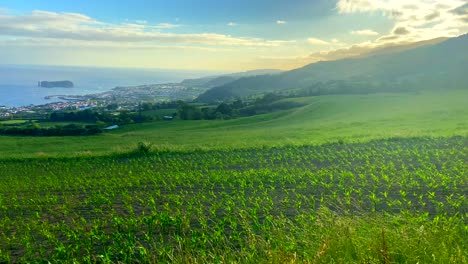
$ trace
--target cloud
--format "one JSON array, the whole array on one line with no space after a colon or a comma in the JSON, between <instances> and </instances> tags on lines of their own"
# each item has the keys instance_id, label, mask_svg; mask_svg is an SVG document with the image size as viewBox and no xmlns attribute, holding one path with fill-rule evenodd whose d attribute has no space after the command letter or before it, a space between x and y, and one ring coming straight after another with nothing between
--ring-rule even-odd
<instances>
[{"instance_id":1,"label":"cloud","mask_svg":"<svg viewBox=\"0 0 468 264\"><path fill-rule=\"evenodd\" d=\"M105 23L94 19L86 15L74 13L59 13L35 10L29 14L23 15L16 15L0 14L0 37L13 37L23 39L48 40L46 39L71 40L76 41L76 43L91 42L113 42L131 44L143 43L146 45L188 45L219 46L268 47L276 47L289 42L277 40L267 40L258 38L240 37L236 37L229 35L214 33L202 33L180 34L164 32L162 30L172 29L180 26L168 23L152 24L142 22L117 24Z\"/></svg>"},{"instance_id":2,"label":"cloud","mask_svg":"<svg viewBox=\"0 0 468 264\"><path fill-rule=\"evenodd\" d=\"M440 12L436 11L432 12L434 13L429 14L424 17L427 21L430 21L435 19L439 17L440 16Z\"/></svg>"},{"instance_id":3,"label":"cloud","mask_svg":"<svg viewBox=\"0 0 468 264\"><path fill-rule=\"evenodd\" d=\"M159 24L158 24L154 26L149 26L156 29L170 29L180 27L180 25L173 24L169 23L161 23Z\"/></svg>"},{"instance_id":4,"label":"cloud","mask_svg":"<svg viewBox=\"0 0 468 264\"><path fill-rule=\"evenodd\" d=\"M452 10L451 11L453 14L458 15L459 19L464 23L468 23L468 3L467 3L464 5L459 7Z\"/></svg>"},{"instance_id":5,"label":"cloud","mask_svg":"<svg viewBox=\"0 0 468 264\"><path fill-rule=\"evenodd\" d=\"M379 13L385 16L394 23L393 30L375 40L378 41L387 42L404 41L412 42L441 37L454 37L464 33L468 32L468 14L466 11L468 7L466 0L414 0L409 2L404 0L339 0L336 5L336 9L340 14L363 13Z\"/></svg>"},{"instance_id":6,"label":"cloud","mask_svg":"<svg viewBox=\"0 0 468 264\"><path fill-rule=\"evenodd\" d=\"M286 21L282 20L278 20L277 19L276 24L281 25L283 25L287 23Z\"/></svg>"},{"instance_id":7,"label":"cloud","mask_svg":"<svg viewBox=\"0 0 468 264\"><path fill-rule=\"evenodd\" d=\"M30 49L33 48L70 48L77 49L84 48L103 49L107 50L112 49L139 50L184 50L193 51L216 52L228 52L234 50L229 47L224 48L216 47L203 47L199 46L162 44L144 43L127 43L108 41L104 41L94 42L77 40L59 39L48 39L26 38L24 39L12 39L0 40L0 47L25 47Z\"/></svg>"},{"instance_id":8,"label":"cloud","mask_svg":"<svg viewBox=\"0 0 468 264\"><path fill-rule=\"evenodd\" d=\"M452 12L452 13L460 15L464 15L468 14L468 3L465 4L450 11Z\"/></svg>"},{"instance_id":9,"label":"cloud","mask_svg":"<svg viewBox=\"0 0 468 264\"><path fill-rule=\"evenodd\" d=\"M351 31L350 33L354 35L365 36L375 36L379 35L379 33L375 31L368 29L362 29L364 30L359 30Z\"/></svg>"},{"instance_id":10,"label":"cloud","mask_svg":"<svg viewBox=\"0 0 468 264\"><path fill-rule=\"evenodd\" d=\"M394 29L393 32L396 35L406 35L410 33L410 29L409 31L406 27L398 27Z\"/></svg>"},{"instance_id":11,"label":"cloud","mask_svg":"<svg viewBox=\"0 0 468 264\"><path fill-rule=\"evenodd\" d=\"M230 22L226 25L232 27L237 26L237 23L231 22Z\"/></svg>"},{"instance_id":12,"label":"cloud","mask_svg":"<svg viewBox=\"0 0 468 264\"><path fill-rule=\"evenodd\" d=\"M330 43L326 41L316 38L309 38L307 39L308 43L315 45L329 45Z\"/></svg>"}]
</instances>

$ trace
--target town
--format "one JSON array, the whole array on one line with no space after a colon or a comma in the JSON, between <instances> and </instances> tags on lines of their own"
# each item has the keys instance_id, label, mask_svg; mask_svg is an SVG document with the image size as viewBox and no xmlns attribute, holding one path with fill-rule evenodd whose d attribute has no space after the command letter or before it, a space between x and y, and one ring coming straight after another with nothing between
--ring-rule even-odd
<instances>
[{"instance_id":1,"label":"town","mask_svg":"<svg viewBox=\"0 0 468 264\"><path fill-rule=\"evenodd\" d=\"M52 112L61 111L80 111L88 109L94 109L105 108L110 105L117 106L112 110L127 111L136 111L142 102L157 103L175 101L191 101L206 90L205 88L191 87L178 83L169 83L165 84L158 84L123 87L117 87L109 91L95 94L81 95L61 95L47 96L46 99L57 99L61 101L40 105L30 105L17 107L5 106L0 106L0 120L19 119L40 119L47 118Z\"/></svg>"}]
</instances>

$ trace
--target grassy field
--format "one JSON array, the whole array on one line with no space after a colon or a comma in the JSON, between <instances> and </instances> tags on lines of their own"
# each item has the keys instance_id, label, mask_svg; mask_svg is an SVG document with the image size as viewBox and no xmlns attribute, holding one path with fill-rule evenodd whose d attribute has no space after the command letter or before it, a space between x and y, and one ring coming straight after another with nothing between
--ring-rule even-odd
<instances>
[{"instance_id":1,"label":"grassy field","mask_svg":"<svg viewBox=\"0 0 468 264\"><path fill-rule=\"evenodd\" d=\"M46 262L76 263L397 263L468 263L468 91L444 93L330 96L286 99L305 105L298 108L245 118L210 121L165 121L127 126L99 136L75 137L0 137L0 263Z\"/></svg>"},{"instance_id":2,"label":"grassy field","mask_svg":"<svg viewBox=\"0 0 468 264\"><path fill-rule=\"evenodd\" d=\"M0 121L0 124L9 125L15 125L24 124L28 121L24 120L8 120L4 121Z\"/></svg>"},{"instance_id":3,"label":"grassy field","mask_svg":"<svg viewBox=\"0 0 468 264\"><path fill-rule=\"evenodd\" d=\"M306 106L298 108L245 118L230 120L198 121L185 121L181 120L170 122L164 121L126 126L117 131L98 136L80 137L35 138L29 137L0 137L0 157L101 155L126 150L135 146L137 142L152 142L157 148L176 150L235 148L248 148L254 146L276 146L321 144L334 141L359 142L382 138L403 137L468 135L468 90L442 93L401 94L351 95L311 97L290 99Z\"/></svg>"}]
</instances>

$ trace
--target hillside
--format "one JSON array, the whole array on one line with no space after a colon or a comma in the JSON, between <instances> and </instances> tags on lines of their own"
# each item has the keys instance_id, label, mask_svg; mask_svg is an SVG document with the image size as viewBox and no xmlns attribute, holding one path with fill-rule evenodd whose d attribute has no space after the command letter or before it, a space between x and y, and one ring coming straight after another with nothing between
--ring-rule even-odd
<instances>
[{"instance_id":1,"label":"hillside","mask_svg":"<svg viewBox=\"0 0 468 264\"><path fill-rule=\"evenodd\" d=\"M244 77L251 77L260 75L281 73L281 70L271 69L263 69L259 70L255 70L221 75L211 76L194 79L186 79L181 82L182 85L189 87L200 87L209 89L210 88L221 86L226 84L237 80Z\"/></svg>"},{"instance_id":2,"label":"hillside","mask_svg":"<svg viewBox=\"0 0 468 264\"><path fill-rule=\"evenodd\" d=\"M136 142L152 142L159 149L180 150L238 148L247 148L251 147L312 144L321 144L331 141L343 140L349 142L394 137L438 136L468 135L468 90L444 91L435 91L419 93L353 95L332 95L284 99L302 107L249 117L227 120L203 120L193 121L177 120L170 122L163 121L125 126L120 129L97 136L79 137L50 137L46 138L30 137L8 137L8 140L0 140L0 157L100 155L127 150L135 147Z\"/></svg>"},{"instance_id":3,"label":"hillside","mask_svg":"<svg viewBox=\"0 0 468 264\"><path fill-rule=\"evenodd\" d=\"M265 75L243 78L209 90L198 97L197 101L204 102L219 101L235 97L243 97L272 91L283 92L293 92L306 95L341 94L358 94L380 92L410 91L434 89L451 89L464 88L468 86L468 78L465 67L468 63L468 34L438 43L401 51L396 50L392 52L361 58L356 58L314 63L298 69L275 75Z\"/></svg>"}]
</instances>

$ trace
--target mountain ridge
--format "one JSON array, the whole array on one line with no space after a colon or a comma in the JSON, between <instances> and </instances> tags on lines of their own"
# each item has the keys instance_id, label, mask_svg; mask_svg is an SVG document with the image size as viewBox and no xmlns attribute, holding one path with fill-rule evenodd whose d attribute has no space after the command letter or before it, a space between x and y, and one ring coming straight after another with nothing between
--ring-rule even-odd
<instances>
[{"instance_id":1,"label":"mountain ridge","mask_svg":"<svg viewBox=\"0 0 468 264\"><path fill-rule=\"evenodd\" d=\"M239 79L245 77L249 77L268 74L275 74L283 72L282 70L274 69L256 69L258 70L253 70L233 73L218 75L204 77L192 79L185 79L180 83L185 86L196 87L203 87L212 88L218 86L220 86Z\"/></svg>"},{"instance_id":2,"label":"mountain ridge","mask_svg":"<svg viewBox=\"0 0 468 264\"><path fill-rule=\"evenodd\" d=\"M282 93L289 92L310 95L358 93L387 92L412 91L425 88L430 89L444 88L451 89L468 86L468 77L463 65L468 65L468 33L455 38L451 38L441 42L432 43L405 50L372 55L362 58L349 58L332 61L324 61L310 64L300 68L274 75L260 75L252 77L244 77L232 82L208 90L197 98L197 102L210 102L221 101L241 97L246 97L267 92L278 92Z\"/></svg>"}]
</instances>

